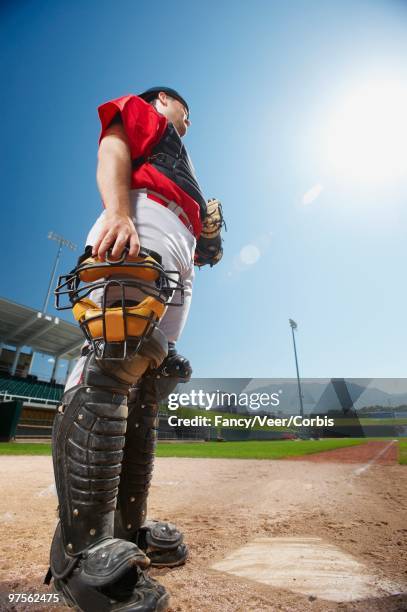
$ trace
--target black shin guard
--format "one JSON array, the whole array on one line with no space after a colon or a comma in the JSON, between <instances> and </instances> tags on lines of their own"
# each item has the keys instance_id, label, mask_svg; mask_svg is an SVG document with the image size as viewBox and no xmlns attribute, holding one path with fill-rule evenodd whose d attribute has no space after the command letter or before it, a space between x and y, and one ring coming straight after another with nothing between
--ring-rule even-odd
<instances>
[{"instance_id":1,"label":"black shin guard","mask_svg":"<svg viewBox=\"0 0 407 612\"><path fill-rule=\"evenodd\" d=\"M112 536L113 514L116 502L125 437L127 413L127 403L125 389L116 393L91 386L70 389L64 396L61 410L55 418L54 441L54 465L57 489L59 498L59 511L63 541L69 554L78 555L89 547Z\"/></svg>"},{"instance_id":2,"label":"black shin guard","mask_svg":"<svg viewBox=\"0 0 407 612\"><path fill-rule=\"evenodd\" d=\"M129 414L122 468L121 485L119 489L118 508L115 518L115 536L136 541L138 530L146 519L146 503L153 469L158 422L158 403L152 402L146 403L145 390L146 384L140 387L133 387L130 391L128 402ZM144 393L140 390L144 388Z\"/></svg>"},{"instance_id":3,"label":"black shin guard","mask_svg":"<svg viewBox=\"0 0 407 612\"><path fill-rule=\"evenodd\" d=\"M149 565L149 560L135 543L116 539L114 535L114 519L125 439L127 416L127 396L129 383L139 379L161 350L161 360L165 354L166 344L161 334L155 329L151 342L143 345L143 351L124 361L104 361L95 359L93 352L89 354L84 368L82 384L67 391L62 398L62 404L55 419L53 431L53 457L60 517L51 548L51 562L47 582L53 577L56 589L73 605L80 610L138 610L146 612L162 609L168 598L163 587L145 577L142 570Z\"/></svg>"},{"instance_id":4,"label":"black shin guard","mask_svg":"<svg viewBox=\"0 0 407 612\"><path fill-rule=\"evenodd\" d=\"M139 386L131 389L128 402L129 412L117 510L115 516L115 536L136 542L146 552L154 566L174 566L184 564L189 551L183 541L183 535L170 523L147 521L147 499L152 476L158 424L159 401L166 399L180 381L188 381L191 374L190 364L185 358L177 354L174 348L170 347L169 354L160 367L145 374Z\"/></svg>"}]
</instances>

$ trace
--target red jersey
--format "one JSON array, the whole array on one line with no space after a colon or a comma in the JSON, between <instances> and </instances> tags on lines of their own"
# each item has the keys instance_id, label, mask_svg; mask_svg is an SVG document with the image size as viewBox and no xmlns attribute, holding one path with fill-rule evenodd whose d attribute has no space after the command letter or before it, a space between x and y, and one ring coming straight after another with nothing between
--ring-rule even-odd
<instances>
[{"instance_id":1,"label":"red jersey","mask_svg":"<svg viewBox=\"0 0 407 612\"><path fill-rule=\"evenodd\" d=\"M159 142L167 127L167 119L157 111L152 105L135 95L128 95L105 103L98 108L102 128L99 140L99 144L115 115L120 112L122 121L129 143L132 160L142 157L148 157L151 153L154 146ZM181 188L152 165L147 162L133 170L132 174L131 189L147 188L160 194L165 198L178 204L185 212L193 228L194 234L198 238L202 228L199 204Z\"/></svg>"}]
</instances>

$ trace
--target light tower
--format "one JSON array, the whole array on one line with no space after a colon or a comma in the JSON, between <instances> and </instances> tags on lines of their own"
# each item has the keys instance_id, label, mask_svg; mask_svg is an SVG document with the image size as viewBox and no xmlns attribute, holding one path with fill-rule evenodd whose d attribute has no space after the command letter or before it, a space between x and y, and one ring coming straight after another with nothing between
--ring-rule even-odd
<instances>
[{"instance_id":1,"label":"light tower","mask_svg":"<svg viewBox=\"0 0 407 612\"><path fill-rule=\"evenodd\" d=\"M300 379L298 363L295 338L294 330L297 330L298 325L294 320L290 318L289 323L291 328L293 341L295 359L296 367L297 378L298 390L300 406L300 414L302 418L304 415L302 396L301 386Z\"/></svg>"},{"instance_id":2,"label":"light tower","mask_svg":"<svg viewBox=\"0 0 407 612\"><path fill-rule=\"evenodd\" d=\"M56 271L62 250L63 245L73 251L78 247L70 241L61 236L56 234L52 230L48 234L48 239L56 241L58 244L58 249L57 253L52 270L51 274L48 288L47 292L42 309L42 313L46 313L47 308L54 281Z\"/></svg>"}]
</instances>

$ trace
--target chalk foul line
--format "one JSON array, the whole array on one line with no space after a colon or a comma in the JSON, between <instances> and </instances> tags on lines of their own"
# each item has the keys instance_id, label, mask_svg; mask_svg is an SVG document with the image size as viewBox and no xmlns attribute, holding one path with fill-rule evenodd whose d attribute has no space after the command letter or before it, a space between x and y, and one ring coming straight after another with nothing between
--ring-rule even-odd
<instances>
[{"instance_id":1,"label":"chalk foul line","mask_svg":"<svg viewBox=\"0 0 407 612\"><path fill-rule=\"evenodd\" d=\"M393 440L376 454L375 456L362 466L354 470L354 475L358 476L360 475L369 469L380 457L385 454L390 447L397 442L397 440Z\"/></svg>"}]
</instances>

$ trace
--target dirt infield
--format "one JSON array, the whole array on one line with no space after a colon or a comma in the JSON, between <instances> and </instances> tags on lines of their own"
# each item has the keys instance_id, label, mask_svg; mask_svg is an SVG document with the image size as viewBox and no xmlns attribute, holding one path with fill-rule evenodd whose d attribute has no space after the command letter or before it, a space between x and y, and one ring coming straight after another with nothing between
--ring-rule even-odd
<instances>
[{"instance_id":1,"label":"dirt infield","mask_svg":"<svg viewBox=\"0 0 407 612\"><path fill-rule=\"evenodd\" d=\"M358 446L336 449L312 454L307 456L305 460L317 463L324 463L328 462L337 463L364 463L373 461L376 465L389 465L397 463L397 441L370 441ZM298 456L286 458L289 460L303 461L305 457Z\"/></svg>"},{"instance_id":2,"label":"dirt infield","mask_svg":"<svg viewBox=\"0 0 407 612\"><path fill-rule=\"evenodd\" d=\"M174 521L183 529L191 551L189 562L183 568L156 570L152 572L171 592L171 612L215 612L280 611L289 612L354 611L365 612L407 610L407 596L400 594L407 591L407 468L387 461L386 453L371 463L384 446L376 442L368 446L331 451L291 462L287 461L162 458L157 460L150 501L150 516ZM373 599L343 603L324 600L313 594L305 595L294 592L289 586L276 588L210 568L234 551L260 538L283 538L288 536L317 537L351 555L374 580L377 594ZM51 457L0 457L1 474L0 523L0 579L2 592L49 592L42 584L46 570L49 546L55 523L56 500L53 485ZM63 606L40 606L31 604L1 608L11 610L68 610ZM351 462L352 453L365 449L358 463ZM321 455L330 456L329 461L321 461ZM396 451L390 447L389 455Z\"/></svg>"}]
</instances>

